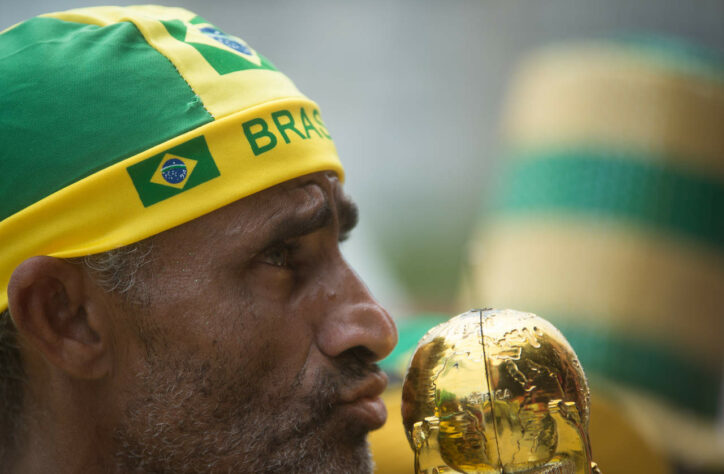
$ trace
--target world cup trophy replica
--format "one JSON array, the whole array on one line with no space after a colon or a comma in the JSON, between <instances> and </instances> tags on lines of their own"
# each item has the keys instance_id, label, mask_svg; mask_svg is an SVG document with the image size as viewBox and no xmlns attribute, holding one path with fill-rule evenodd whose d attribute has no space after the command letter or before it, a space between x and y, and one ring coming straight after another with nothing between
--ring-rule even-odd
<instances>
[{"instance_id":1,"label":"world cup trophy replica","mask_svg":"<svg viewBox=\"0 0 724 474\"><path fill-rule=\"evenodd\" d=\"M585 375L571 346L554 326L534 314L508 310L471 310L431 329L420 341L412 359L403 385L402 416L407 437L415 453L415 473L428 474L463 472L472 473L601 474L592 459L588 435L589 391Z\"/></svg>"}]
</instances>

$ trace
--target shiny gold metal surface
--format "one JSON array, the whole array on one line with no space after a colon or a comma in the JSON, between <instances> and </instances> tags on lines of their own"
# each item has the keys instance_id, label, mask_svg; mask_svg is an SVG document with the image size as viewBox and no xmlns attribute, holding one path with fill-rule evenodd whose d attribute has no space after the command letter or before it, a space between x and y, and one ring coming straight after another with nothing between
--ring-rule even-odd
<instances>
[{"instance_id":1,"label":"shiny gold metal surface","mask_svg":"<svg viewBox=\"0 0 724 474\"><path fill-rule=\"evenodd\" d=\"M421 339L409 367L403 387L402 418L408 439L415 453L415 472L428 474L460 472L467 473L556 473L560 474L599 473L598 467L592 461L588 437L589 391L584 373L572 348L555 327L537 315L510 310L471 310L433 328Z\"/></svg>"}]
</instances>

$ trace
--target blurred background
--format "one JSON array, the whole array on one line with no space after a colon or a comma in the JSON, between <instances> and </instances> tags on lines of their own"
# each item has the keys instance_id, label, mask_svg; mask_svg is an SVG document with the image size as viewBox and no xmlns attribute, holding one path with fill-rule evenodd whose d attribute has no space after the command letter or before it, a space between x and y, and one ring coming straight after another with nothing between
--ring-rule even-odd
<instances>
[{"instance_id":1,"label":"blurred background","mask_svg":"<svg viewBox=\"0 0 724 474\"><path fill-rule=\"evenodd\" d=\"M643 32L685 37L714 48L724 48L724 1L703 0L692 3L660 0L615 0L603 2L570 0L515 2L475 0L342 2L331 0L293 1L221 1L179 0L157 3L182 6L196 12L224 30L241 36L293 79L300 89L320 105L348 174L346 186L362 210L359 231L347 245L348 255L380 300L398 313L430 309L457 310L455 303L466 245L489 187L494 184L502 157L499 119L512 75L523 58L539 47L553 42ZM43 12L100 4L99 0L28 0L21 2L0 1L0 19L3 28Z\"/></svg>"},{"instance_id":2,"label":"blurred background","mask_svg":"<svg viewBox=\"0 0 724 474\"><path fill-rule=\"evenodd\" d=\"M594 447L608 459L638 458L639 464L601 462L604 472L724 472L721 404L724 325L724 1L675 2L662 0L432 1L179 1L158 3L189 8L231 34L239 35L268 58L320 106L347 171L346 188L360 206L361 224L343 248L349 260L401 325L401 346L385 364L395 382L404 368L405 358L426 329L440 319L477 306L505 306L538 313L560 327L581 357L609 424L592 425ZM395 415L396 385L392 384L389 426L372 440L381 472L411 472L410 453ZM0 29L41 13L93 5L99 1L28 0L0 3Z\"/></svg>"}]
</instances>

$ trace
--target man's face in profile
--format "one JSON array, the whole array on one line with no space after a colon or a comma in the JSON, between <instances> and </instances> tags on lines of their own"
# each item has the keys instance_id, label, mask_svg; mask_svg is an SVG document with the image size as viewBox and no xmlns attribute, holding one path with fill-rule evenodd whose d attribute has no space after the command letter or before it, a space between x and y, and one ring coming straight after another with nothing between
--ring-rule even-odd
<instances>
[{"instance_id":1,"label":"man's face in profile","mask_svg":"<svg viewBox=\"0 0 724 474\"><path fill-rule=\"evenodd\" d=\"M116 393L110 396L118 412L111 427L118 466L123 472L332 472L339 473L372 472L365 435L383 424L387 414L378 396L385 387L386 379L373 362L389 354L396 342L396 331L388 314L376 303L340 254L339 243L356 222L356 207L344 196L338 179L324 172L292 180L238 201L152 238L151 260L141 270L133 304L122 302L117 294L108 296L116 327Z\"/></svg>"}]
</instances>

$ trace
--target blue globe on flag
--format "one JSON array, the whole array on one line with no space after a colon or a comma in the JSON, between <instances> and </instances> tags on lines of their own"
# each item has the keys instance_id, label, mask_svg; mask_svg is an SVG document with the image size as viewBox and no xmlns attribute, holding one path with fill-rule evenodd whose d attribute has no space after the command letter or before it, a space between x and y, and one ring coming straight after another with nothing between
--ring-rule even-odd
<instances>
[{"instance_id":1,"label":"blue globe on flag","mask_svg":"<svg viewBox=\"0 0 724 474\"><path fill-rule=\"evenodd\" d=\"M222 31L212 27L204 27L199 30L209 37L240 53L247 55L252 55L252 51L247 46L243 44L235 38L227 34Z\"/></svg>"},{"instance_id":2,"label":"blue globe on flag","mask_svg":"<svg viewBox=\"0 0 724 474\"><path fill-rule=\"evenodd\" d=\"M162 176L164 180L171 184L178 184L184 181L188 173L186 165L180 160L176 158L171 158L164 162L161 171Z\"/></svg>"}]
</instances>

